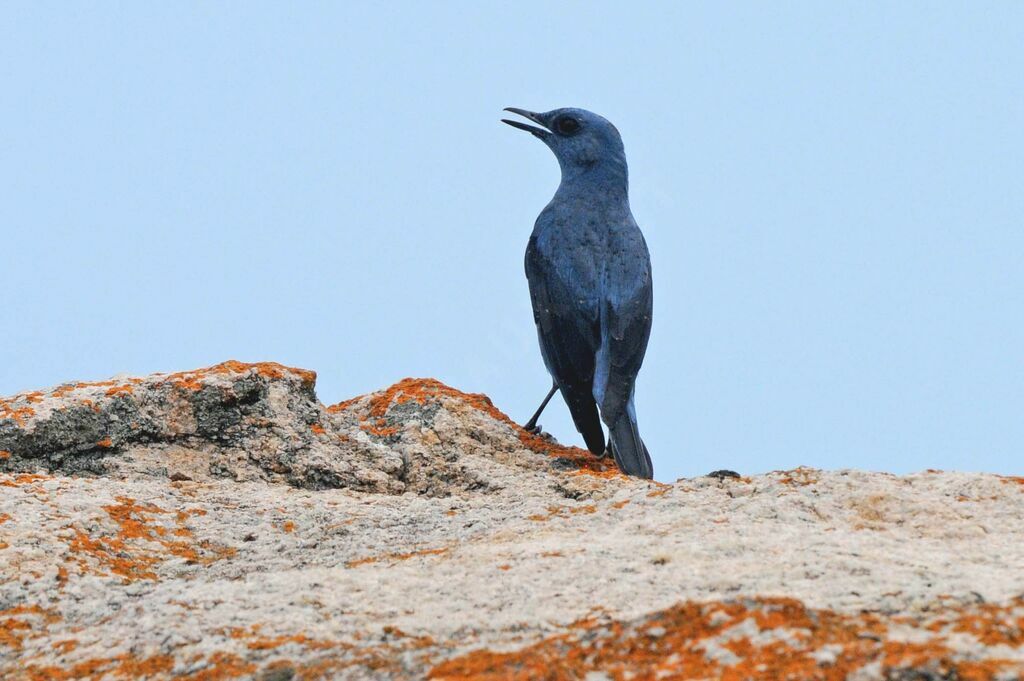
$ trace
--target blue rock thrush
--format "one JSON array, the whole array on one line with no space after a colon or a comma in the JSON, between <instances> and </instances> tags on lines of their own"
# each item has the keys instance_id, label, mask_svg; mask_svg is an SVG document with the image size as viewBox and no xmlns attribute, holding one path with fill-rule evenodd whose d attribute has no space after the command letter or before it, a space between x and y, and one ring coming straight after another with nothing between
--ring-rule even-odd
<instances>
[{"instance_id":1,"label":"blue rock thrush","mask_svg":"<svg viewBox=\"0 0 1024 681\"><path fill-rule=\"evenodd\" d=\"M561 182L552 200L538 216L526 251L525 266L542 356L554 385L526 427L530 430L556 390L560 391L590 451L600 457L607 453L601 419L609 428L609 448L620 470L631 475L652 479L653 469L649 453L639 434L634 404L634 385L644 357L652 323L652 283L650 259L645 240L632 215L628 199L628 175L624 148L618 130L607 120L583 109L563 108L541 114L511 107L506 109L544 127L503 119L506 124L532 133L553 151L561 167Z\"/></svg>"}]
</instances>

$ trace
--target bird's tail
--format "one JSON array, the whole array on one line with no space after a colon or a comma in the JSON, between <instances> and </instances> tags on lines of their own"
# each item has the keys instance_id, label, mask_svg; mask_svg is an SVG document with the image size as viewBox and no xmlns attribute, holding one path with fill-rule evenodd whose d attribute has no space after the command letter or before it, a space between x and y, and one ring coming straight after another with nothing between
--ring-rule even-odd
<instances>
[{"instance_id":1,"label":"bird's tail","mask_svg":"<svg viewBox=\"0 0 1024 681\"><path fill-rule=\"evenodd\" d=\"M639 434L635 413L631 402L610 428L609 437L611 450L617 465L625 474L647 479L653 479L653 465L648 451Z\"/></svg>"}]
</instances>

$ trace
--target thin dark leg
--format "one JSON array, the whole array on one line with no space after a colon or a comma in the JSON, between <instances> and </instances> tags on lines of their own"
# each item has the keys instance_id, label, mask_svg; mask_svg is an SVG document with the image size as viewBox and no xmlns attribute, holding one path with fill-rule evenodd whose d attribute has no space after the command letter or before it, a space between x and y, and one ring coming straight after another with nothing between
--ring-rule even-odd
<instances>
[{"instance_id":1,"label":"thin dark leg","mask_svg":"<svg viewBox=\"0 0 1024 681\"><path fill-rule=\"evenodd\" d=\"M538 430L537 421L545 408L555 393L558 389L557 384L553 384L551 389L539 407L524 427L524 429L530 432L534 432Z\"/></svg>"}]
</instances>

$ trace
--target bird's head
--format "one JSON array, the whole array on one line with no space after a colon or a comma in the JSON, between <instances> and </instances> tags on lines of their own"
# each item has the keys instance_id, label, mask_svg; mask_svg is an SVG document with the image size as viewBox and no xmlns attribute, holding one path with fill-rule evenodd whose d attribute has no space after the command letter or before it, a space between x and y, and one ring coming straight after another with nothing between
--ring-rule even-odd
<instances>
[{"instance_id":1,"label":"bird's head","mask_svg":"<svg viewBox=\"0 0 1024 681\"><path fill-rule=\"evenodd\" d=\"M563 177L572 177L589 170L600 170L625 174L626 164L624 149L620 134L613 124L601 116L579 108L562 108L542 113L536 113L522 109L509 107L505 109L544 127L538 127L517 121L502 119L504 123L530 133L541 140L553 151L562 169Z\"/></svg>"}]
</instances>

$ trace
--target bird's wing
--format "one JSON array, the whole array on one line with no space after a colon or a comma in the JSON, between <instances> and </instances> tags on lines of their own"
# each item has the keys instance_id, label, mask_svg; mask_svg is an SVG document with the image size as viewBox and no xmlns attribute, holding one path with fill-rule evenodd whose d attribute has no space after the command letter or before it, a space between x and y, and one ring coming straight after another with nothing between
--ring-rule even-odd
<instances>
[{"instance_id":1,"label":"bird's wing","mask_svg":"<svg viewBox=\"0 0 1024 681\"><path fill-rule=\"evenodd\" d=\"M637 231L637 241L626 251L629 255L608 275L606 304L601 325L602 347L597 360L597 391L600 396L602 416L606 423L612 424L622 413L631 397L636 376L643 362L651 330L653 305L653 290L649 257L642 235Z\"/></svg>"},{"instance_id":2,"label":"bird's wing","mask_svg":"<svg viewBox=\"0 0 1024 681\"><path fill-rule=\"evenodd\" d=\"M560 271L558 264L547 258L535 246L535 240L531 239L526 256L526 272L529 285L534 317L546 363L557 381L575 384L592 380L594 366L594 356L600 336L599 318L597 308L589 315L585 305L579 305L580 296L569 273Z\"/></svg>"},{"instance_id":3,"label":"bird's wing","mask_svg":"<svg viewBox=\"0 0 1024 681\"><path fill-rule=\"evenodd\" d=\"M604 438L593 394L593 382L596 350L600 337L600 324L597 306L591 311L579 303L580 295L572 275L538 248L534 236L527 247L525 266L539 341L544 362L568 405L576 426L584 438L590 450L596 454L604 453Z\"/></svg>"}]
</instances>

